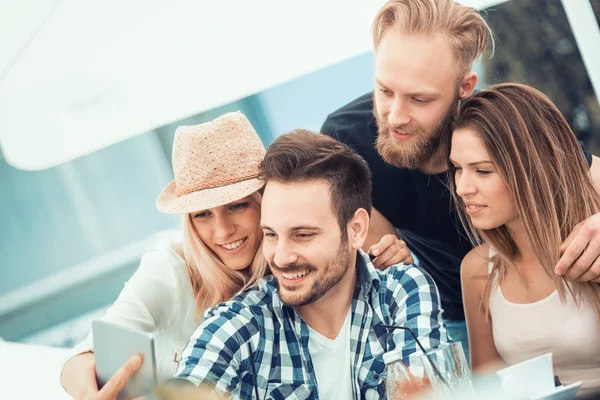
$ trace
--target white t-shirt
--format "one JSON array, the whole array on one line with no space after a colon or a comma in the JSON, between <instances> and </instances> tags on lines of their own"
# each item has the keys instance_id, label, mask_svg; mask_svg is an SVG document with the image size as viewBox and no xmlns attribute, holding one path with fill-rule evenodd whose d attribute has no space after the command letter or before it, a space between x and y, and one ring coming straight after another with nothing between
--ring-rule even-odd
<instances>
[{"instance_id":1,"label":"white t-shirt","mask_svg":"<svg viewBox=\"0 0 600 400\"><path fill-rule=\"evenodd\" d=\"M319 398L324 400L333 399L353 399L353 383L351 377L351 363L350 338L351 314L350 310L337 337L333 340L325 337L309 327L309 349L317 381Z\"/></svg>"}]
</instances>

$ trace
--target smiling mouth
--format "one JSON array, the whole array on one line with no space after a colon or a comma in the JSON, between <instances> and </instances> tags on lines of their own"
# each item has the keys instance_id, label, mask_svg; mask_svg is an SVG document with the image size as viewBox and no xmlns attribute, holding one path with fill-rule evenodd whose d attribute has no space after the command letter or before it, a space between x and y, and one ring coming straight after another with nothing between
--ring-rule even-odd
<instances>
[{"instance_id":1,"label":"smiling mouth","mask_svg":"<svg viewBox=\"0 0 600 400\"><path fill-rule=\"evenodd\" d=\"M291 273L281 272L282 275L285 279L292 280L301 278L305 276L311 271L307 270L304 270L306 271L302 271Z\"/></svg>"},{"instance_id":2,"label":"smiling mouth","mask_svg":"<svg viewBox=\"0 0 600 400\"><path fill-rule=\"evenodd\" d=\"M240 247L247 239L247 237L244 238L230 243L219 245L221 247L228 250L234 250Z\"/></svg>"}]
</instances>

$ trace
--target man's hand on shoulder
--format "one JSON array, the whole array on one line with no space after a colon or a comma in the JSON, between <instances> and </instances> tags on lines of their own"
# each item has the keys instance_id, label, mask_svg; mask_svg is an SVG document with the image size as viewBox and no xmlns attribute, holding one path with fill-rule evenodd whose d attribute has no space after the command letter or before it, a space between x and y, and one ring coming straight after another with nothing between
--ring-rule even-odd
<instances>
[{"instance_id":1,"label":"man's hand on shoulder","mask_svg":"<svg viewBox=\"0 0 600 400\"><path fill-rule=\"evenodd\" d=\"M587 282L591 281L596 282L600 282L600 212L590 217L576 226L566 240L561 244L560 249L562 255L555 268L555 273L560 276L564 276L566 279Z\"/></svg>"},{"instance_id":2,"label":"man's hand on shoulder","mask_svg":"<svg viewBox=\"0 0 600 400\"><path fill-rule=\"evenodd\" d=\"M368 254L376 257L371 261L376 268L383 269L393 265L401 263L410 264L414 263L412 255L405 242L393 234L388 234L383 236L379 242L369 248Z\"/></svg>"}]
</instances>

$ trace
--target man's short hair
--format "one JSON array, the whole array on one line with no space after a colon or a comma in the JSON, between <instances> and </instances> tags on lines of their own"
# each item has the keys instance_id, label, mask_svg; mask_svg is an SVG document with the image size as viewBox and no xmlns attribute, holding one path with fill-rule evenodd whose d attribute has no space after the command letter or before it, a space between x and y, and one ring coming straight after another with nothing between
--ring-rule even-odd
<instances>
[{"instance_id":1,"label":"man's short hair","mask_svg":"<svg viewBox=\"0 0 600 400\"><path fill-rule=\"evenodd\" d=\"M371 194L372 187L370 170L365 160L353 151L350 147L327 136L302 129L298 129L278 137L268 148L264 159L260 166L260 178L266 181L277 181L286 183L319 180L324 180L329 184L330 188L332 210L338 221L342 234L342 239L347 237L346 226L359 208L363 208L370 214L372 205Z\"/></svg>"},{"instance_id":2,"label":"man's short hair","mask_svg":"<svg viewBox=\"0 0 600 400\"><path fill-rule=\"evenodd\" d=\"M384 33L393 27L398 33L414 36L433 36L442 34L446 36L461 67L461 72L466 73L470 69L475 59L481 55L487 44L488 40L493 40L493 34L487 23L475 8L462 5L453 0L389 0L380 10L375 18L372 29L374 47L376 50Z\"/></svg>"}]
</instances>

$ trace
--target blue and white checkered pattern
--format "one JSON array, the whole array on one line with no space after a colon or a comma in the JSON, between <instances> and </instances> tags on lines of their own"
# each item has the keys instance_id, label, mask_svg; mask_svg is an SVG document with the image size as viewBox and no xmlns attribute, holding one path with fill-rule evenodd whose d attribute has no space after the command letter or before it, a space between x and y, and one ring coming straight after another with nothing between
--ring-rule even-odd
<instances>
[{"instance_id":1,"label":"blue and white checkered pattern","mask_svg":"<svg viewBox=\"0 0 600 400\"><path fill-rule=\"evenodd\" d=\"M240 399L255 399L254 383L256 379L260 399L319 399L317 381L308 349L309 329L295 308L284 305L279 297L276 282L272 277L267 277L255 288L244 291L232 300L207 311L205 320L195 332L184 351L175 377L187 379L196 385L209 384L219 393L229 393ZM427 350L448 341L443 322L439 294L431 277L417 267L400 264L383 271L376 270L365 253L360 251L357 260L358 277L352 305L350 344L355 399L380 399L385 397L383 353L401 347L405 361L418 349L409 332L403 330L389 331L382 324L410 327ZM257 377L252 373L254 367Z\"/></svg>"}]
</instances>

